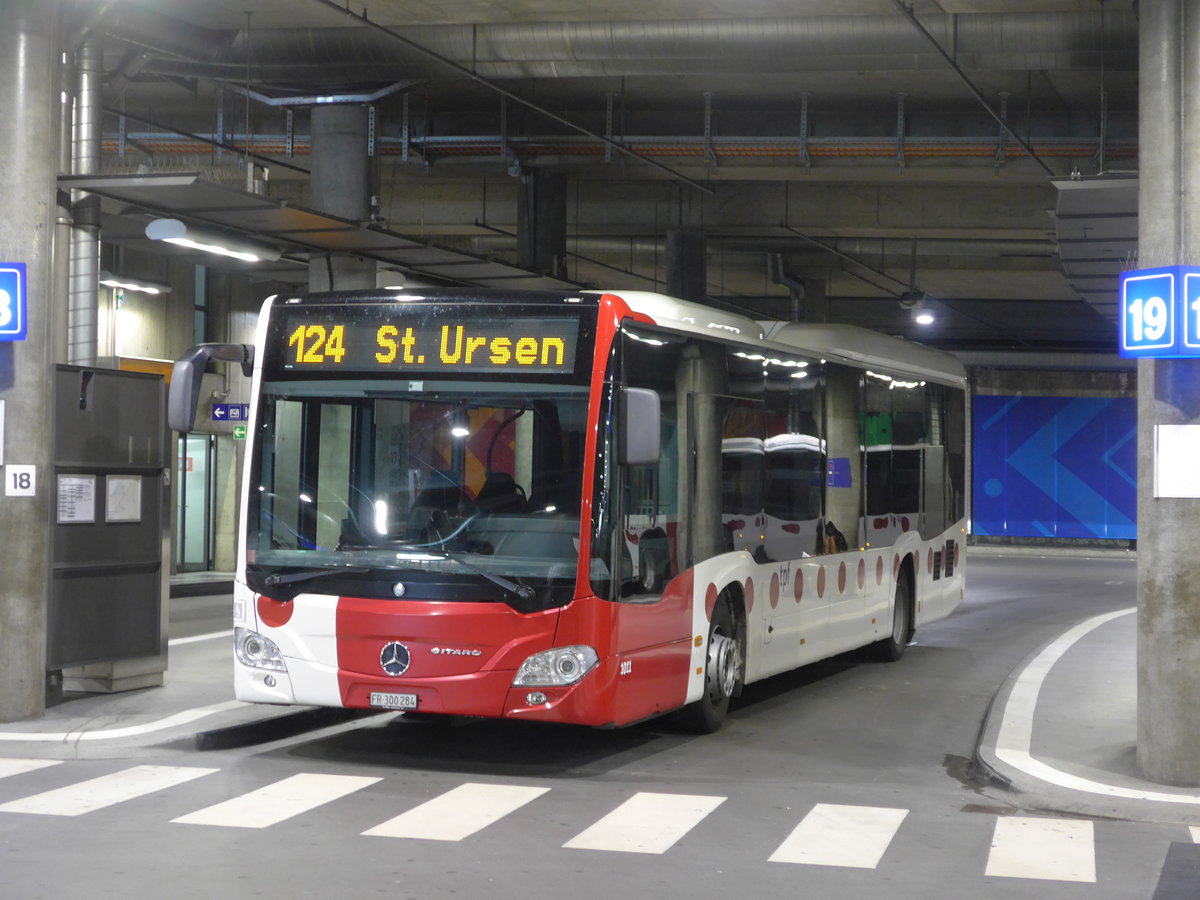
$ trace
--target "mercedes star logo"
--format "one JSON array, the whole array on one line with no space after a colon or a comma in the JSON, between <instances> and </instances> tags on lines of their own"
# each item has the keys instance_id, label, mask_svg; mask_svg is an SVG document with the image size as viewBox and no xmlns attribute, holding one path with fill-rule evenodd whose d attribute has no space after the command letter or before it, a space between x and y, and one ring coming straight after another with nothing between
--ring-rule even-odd
<instances>
[{"instance_id":1,"label":"mercedes star logo","mask_svg":"<svg viewBox=\"0 0 1200 900\"><path fill-rule=\"evenodd\" d=\"M405 645L397 641L392 641L384 646L380 655L380 663L384 673L394 677L402 675L409 667L411 660L410 652Z\"/></svg>"}]
</instances>

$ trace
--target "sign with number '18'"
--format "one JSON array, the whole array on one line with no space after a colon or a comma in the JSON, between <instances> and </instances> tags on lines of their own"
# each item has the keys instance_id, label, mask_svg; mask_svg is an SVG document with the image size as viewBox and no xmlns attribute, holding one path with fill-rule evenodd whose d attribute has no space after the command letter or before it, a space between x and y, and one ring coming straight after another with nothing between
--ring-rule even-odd
<instances>
[{"instance_id":1,"label":"sign with number '18'","mask_svg":"<svg viewBox=\"0 0 1200 900\"><path fill-rule=\"evenodd\" d=\"M1157 357L1161 358L1200 357L1200 267L1173 266L1130 271L1122 274L1120 284L1120 355L1127 357Z\"/></svg>"},{"instance_id":2,"label":"sign with number '18'","mask_svg":"<svg viewBox=\"0 0 1200 900\"><path fill-rule=\"evenodd\" d=\"M24 263L6 263L0 263L0 341L16 341L25 340L27 332L26 267Z\"/></svg>"}]
</instances>

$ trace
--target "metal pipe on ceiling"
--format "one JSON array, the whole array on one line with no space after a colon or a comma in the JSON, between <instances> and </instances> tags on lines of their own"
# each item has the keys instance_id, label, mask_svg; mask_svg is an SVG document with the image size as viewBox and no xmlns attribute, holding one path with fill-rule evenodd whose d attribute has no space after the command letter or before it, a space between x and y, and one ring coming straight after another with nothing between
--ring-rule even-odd
<instances>
[{"instance_id":1,"label":"metal pipe on ceiling","mask_svg":"<svg viewBox=\"0 0 1200 900\"><path fill-rule=\"evenodd\" d=\"M76 365L94 365L98 349L99 231L100 197L76 191L72 195L73 225L71 229L67 321L67 362ZM77 52L77 85L72 142L72 173L81 175L94 174L99 168L101 145L102 46L97 38L87 38Z\"/></svg>"},{"instance_id":2,"label":"metal pipe on ceiling","mask_svg":"<svg viewBox=\"0 0 1200 900\"><path fill-rule=\"evenodd\" d=\"M1049 175L1054 176L1054 172L1044 161L1040 159L1029 143L1012 128L1006 119L994 110L980 91L963 70L961 66L917 18L910 7L905 5L901 0L893 0L896 5L920 35L932 45L963 82L979 104L983 108L992 116L1006 133L1023 148L1030 157Z\"/></svg>"},{"instance_id":3,"label":"metal pipe on ceiling","mask_svg":"<svg viewBox=\"0 0 1200 900\"><path fill-rule=\"evenodd\" d=\"M466 67L468 78L554 78L731 72L938 70L943 64L937 50L902 19L879 16L798 16L789 18L612 22L564 22L386 27L351 12L331 0L315 0L374 28L262 29L255 32L252 64L257 76L284 77L296 67L318 78L351 80L402 64L406 75L445 74L439 60ZM1110 68L1136 68L1138 27L1132 11L968 14L929 24L928 35L945 45L953 38L958 66L988 70L1098 70L1101 60ZM154 66L156 71L241 79L245 71L245 45L218 32L197 38L193 52L164 52ZM152 45L162 25L153 20L127 32L119 22L109 32L138 46ZM173 51L181 50L176 32L170 32Z\"/></svg>"},{"instance_id":4,"label":"metal pipe on ceiling","mask_svg":"<svg viewBox=\"0 0 1200 900\"><path fill-rule=\"evenodd\" d=\"M719 252L714 241L719 238L721 251L736 253L779 253L809 256L825 254L854 257L853 262L863 259L894 259L908 263L914 251L910 238L855 238L845 237L814 239L799 233L793 235L733 236L710 232L710 252ZM1027 257L1050 258L1054 256L1049 243L1021 240L923 238L916 241L915 251L918 257ZM590 254L610 254L621 256L662 254L663 239L649 236L622 237L607 235L570 234L569 241L572 247ZM516 235L498 234L472 236L472 246L479 252L515 246Z\"/></svg>"},{"instance_id":5,"label":"metal pipe on ceiling","mask_svg":"<svg viewBox=\"0 0 1200 900\"><path fill-rule=\"evenodd\" d=\"M340 7L332 0L312 0L320 5L344 13L369 28L444 66L448 67L462 75L515 102L577 132L602 142L628 157L639 160L704 193L713 194L713 189L682 174L664 164L630 149L621 142L599 134L480 75L469 68L426 48L396 31L373 22L366 18L365 12L360 16Z\"/></svg>"}]
</instances>

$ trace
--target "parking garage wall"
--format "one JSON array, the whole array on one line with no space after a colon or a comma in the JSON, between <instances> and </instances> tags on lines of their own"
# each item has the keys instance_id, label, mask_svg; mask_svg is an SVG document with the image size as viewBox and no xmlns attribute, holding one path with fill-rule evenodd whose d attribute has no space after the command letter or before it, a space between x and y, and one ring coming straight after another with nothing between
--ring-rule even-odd
<instances>
[{"instance_id":1,"label":"parking garage wall","mask_svg":"<svg viewBox=\"0 0 1200 900\"><path fill-rule=\"evenodd\" d=\"M1137 421L1136 372L1131 369L1075 370L977 367L970 370L973 393L972 426L972 530L976 543L1131 545L1136 538Z\"/></svg>"}]
</instances>

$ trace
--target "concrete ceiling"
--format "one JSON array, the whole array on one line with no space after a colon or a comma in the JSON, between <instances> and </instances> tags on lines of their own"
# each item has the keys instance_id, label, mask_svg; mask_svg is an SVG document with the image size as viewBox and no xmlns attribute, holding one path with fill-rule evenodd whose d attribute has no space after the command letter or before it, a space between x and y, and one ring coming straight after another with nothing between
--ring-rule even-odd
<instances>
[{"instance_id":1,"label":"concrete ceiling","mask_svg":"<svg viewBox=\"0 0 1200 900\"><path fill-rule=\"evenodd\" d=\"M245 157L207 142L252 149L270 176L256 187L278 207L308 208L308 108L295 98L375 96L376 230L476 258L517 264L517 200L522 181L539 169L567 172L567 281L598 287L665 288L666 231L698 228L707 240L707 295L711 302L757 315L850 321L962 351L1112 352L1115 275L1130 264L1129 180L1137 170L1137 21L1131 0L988 0L905 4L887 0L375 0L367 5L340 0L102 0L80 4L68 43L90 36L104 42L103 174L199 172L204 180L245 189ZM1066 232L1056 216L1062 185L1124 183L1119 211L1096 193L1074 208ZM147 208L108 198L109 240L136 246ZM911 324L907 307L916 295L934 300L940 320L926 331ZM283 243L302 279L305 246ZM1067 271L1060 256L1060 230L1071 243Z\"/></svg>"}]
</instances>

